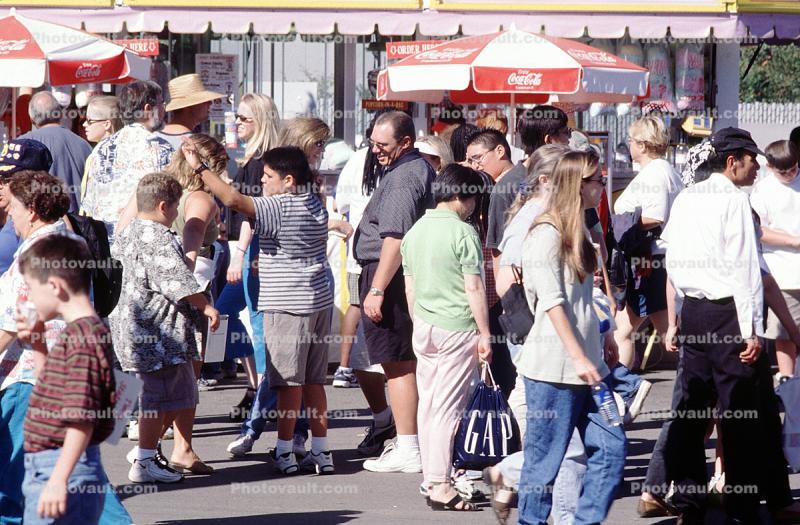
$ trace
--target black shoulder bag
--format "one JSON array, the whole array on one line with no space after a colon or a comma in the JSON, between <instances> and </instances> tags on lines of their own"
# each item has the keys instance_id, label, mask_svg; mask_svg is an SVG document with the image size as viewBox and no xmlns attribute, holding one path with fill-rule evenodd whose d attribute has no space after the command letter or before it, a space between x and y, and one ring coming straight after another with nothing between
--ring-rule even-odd
<instances>
[{"instance_id":1,"label":"black shoulder bag","mask_svg":"<svg viewBox=\"0 0 800 525\"><path fill-rule=\"evenodd\" d=\"M512 270L514 273L515 281L501 299L501 303L503 308L503 313L499 317L499 321L508 341L514 344L519 345L523 344L533 325L534 321L534 315L531 311L526 298L522 277L522 269L512 264Z\"/></svg>"}]
</instances>

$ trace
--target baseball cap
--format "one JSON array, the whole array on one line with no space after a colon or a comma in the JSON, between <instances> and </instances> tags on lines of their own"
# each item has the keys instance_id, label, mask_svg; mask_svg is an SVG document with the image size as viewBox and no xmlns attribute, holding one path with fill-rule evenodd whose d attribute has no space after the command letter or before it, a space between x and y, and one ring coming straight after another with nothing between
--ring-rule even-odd
<instances>
[{"instance_id":1,"label":"baseball cap","mask_svg":"<svg viewBox=\"0 0 800 525\"><path fill-rule=\"evenodd\" d=\"M52 156L48 148L42 143L38 141L30 139L15 139L4 145L0 154L0 178L6 178L19 171L25 170L44 171L49 171L53 161Z\"/></svg>"},{"instance_id":2,"label":"baseball cap","mask_svg":"<svg viewBox=\"0 0 800 525\"><path fill-rule=\"evenodd\" d=\"M749 132L736 127L728 127L720 130L713 134L710 138L710 142L714 149L717 153L742 149L757 155L765 155L762 151L758 149L757 145L752 138Z\"/></svg>"}]
</instances>

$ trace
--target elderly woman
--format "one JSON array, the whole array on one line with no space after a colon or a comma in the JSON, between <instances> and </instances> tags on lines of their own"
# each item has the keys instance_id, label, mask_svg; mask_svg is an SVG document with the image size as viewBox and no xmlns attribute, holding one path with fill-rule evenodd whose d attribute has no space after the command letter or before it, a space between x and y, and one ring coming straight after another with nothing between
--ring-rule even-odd
<instances>
[{"instance_id":1,"label":"elderly woman","mask_svg":"<svg viewBox=\"0 0 800 525\"><path fill-rule=\"evenodd\" d=\"M619 214L633 212L637 208L641 209L640 229L660 231L668 221L671 205L683 186L681 178L664 158L670 141L669 132L663 120L656 116L648 115L636 121L630 126L628 139L632 160L640 165L640 171L615 202L614 213ZM619 349L620 362L630 369L634 359L632 335L646 319L650 318L659 334L665 335L668 327L666 293L667 272L664 266L665 247L659 238L649 246L642 247L645 255L631 263L632 274L626 286L626 308L617 312L615 319L617 326L614 336Z\"/></svg>"}]
</instances>

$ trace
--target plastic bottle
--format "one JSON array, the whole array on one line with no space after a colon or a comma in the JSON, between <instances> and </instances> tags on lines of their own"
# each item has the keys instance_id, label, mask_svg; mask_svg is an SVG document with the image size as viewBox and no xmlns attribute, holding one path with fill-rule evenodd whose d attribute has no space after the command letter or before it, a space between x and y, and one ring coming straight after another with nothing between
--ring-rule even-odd
<instances>
[{"instance_id":1,"label":"plastic bottle","mask_svg":"<svg viewBox=\"0 0 800 525\"><path fill-rule=\"evenodd\" d=\"M622 419L617 408L615 400L612 393L604 382L602 381L592 386L592 395L599 412L605 419L610 426L614 427L622 425Z\"/></svg>"}]
</instances>

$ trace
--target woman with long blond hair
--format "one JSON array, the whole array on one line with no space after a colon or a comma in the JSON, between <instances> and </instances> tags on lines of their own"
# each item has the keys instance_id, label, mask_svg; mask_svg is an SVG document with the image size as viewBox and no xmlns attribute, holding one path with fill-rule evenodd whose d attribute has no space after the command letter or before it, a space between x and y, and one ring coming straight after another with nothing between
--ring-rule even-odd
<instances>
[{"instance_id":1,"label":"woman with long blond hair","mask_svg":"<svg viewBox=\"0 0 800 525\"><path fill-rule=\"evenodd\" d=\"M524 463L519 488L519 522L523 524L539 524L547 522L552 508L552 488L574 430L578 429L586 448L588 464L574 520L581 523L600 523L604 521L622 480L625 457L625 437L621 426L611 426L599 412L592 398L592 387L608 376L598 322L593 307L593 276L598 265L597 255L584 223L584 210L598 205L605 184L595 152L568 152L560 159L553 172L548 209L536 219L523 245L522 264L526 297L534 312L535 320L517 363L517 370L524 378L527 413L527 428L524 445Z\"/></svg>"}]
</instances>

